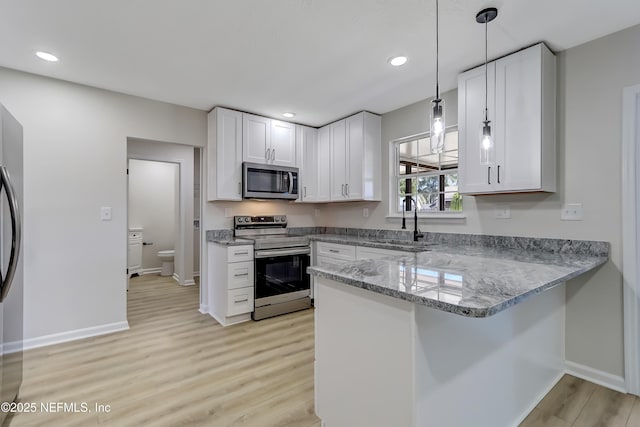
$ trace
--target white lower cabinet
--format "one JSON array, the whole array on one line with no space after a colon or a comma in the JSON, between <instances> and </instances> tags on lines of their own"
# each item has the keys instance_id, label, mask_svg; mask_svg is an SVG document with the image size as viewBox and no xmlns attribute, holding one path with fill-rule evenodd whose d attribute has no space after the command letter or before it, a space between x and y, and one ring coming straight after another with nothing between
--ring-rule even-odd
<instances>
[{"instance_id":1,"label":"white lower cabinet","mask_svg":"<svg viewBox=\"0 0 640 427\"><path fill-rule=\"evenodd\" d=\"M230 246L208 243L208 269L209 275L208 284L210 313L221 325L225 326L249 320L254 309L254 272L253 245Z\"/></svg>"},{"instance_id":2,"label":"white lower cabinet","mask_svg":"<svg viewBox=\"0 0 640 427\"><path fill-rule=\"evenodd\" d=\"M384 249L359 246L356 249L356 260L373 259L383 259L387 258L391 256L406 255L408 254L408 252L393 250Z\"/></svg>"}]
</instances>

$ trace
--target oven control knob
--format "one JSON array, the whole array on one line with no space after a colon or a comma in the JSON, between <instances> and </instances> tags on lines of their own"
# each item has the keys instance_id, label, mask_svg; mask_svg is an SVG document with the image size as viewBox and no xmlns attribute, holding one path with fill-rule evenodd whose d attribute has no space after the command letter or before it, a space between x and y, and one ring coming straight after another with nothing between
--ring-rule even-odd
<instances>
[{"instance_id":1,"label":"oven control knob","mask_svg":"<svg viewBox=\"0 0 640 427\"><path fill-rule=\"evenodd\" d=\"M240 223L244 221L244 218L242 217L238 217L237 220L238 223Z\"/></svg>"},{"instance_id":2,"label":"oven control knob","mask_svg":"<svg viewBox=\"0 0 640 427\"><path fill-rule=\"evenodd\" d=\"M274 217L274 222L279 222L280 221L280 217Z\"/></svg>"},{"instance_id":3,"label":"oven control knob","mask_svg":"<svg viewBox=\"0 0 640 427\"><path fill-rule=\"evenodd\" d=\"M251 222L251 218L249 217L244 217L244 221L247 223Z\"/></svg>"},{"instance_id":4,"label":"oven control knob","mask_svg":"<svg viewBox=\"0 0 640 427\"><path fill-rule=\"evenodd\" d=\"M279 218L281 222L285 222L286 220L287 219L283 216L282 216Z\"/></svg>"}]
</instances>

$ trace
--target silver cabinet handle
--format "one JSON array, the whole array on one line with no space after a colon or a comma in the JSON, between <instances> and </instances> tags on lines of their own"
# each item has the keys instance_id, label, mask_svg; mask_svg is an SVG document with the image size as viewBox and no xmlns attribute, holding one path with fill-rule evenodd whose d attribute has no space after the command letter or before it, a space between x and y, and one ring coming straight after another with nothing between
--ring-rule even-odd
<instances>
[{"instance_id":1,"label":"silver cabinet handle","mask_svg":"<svg viewBox=\"0 0 640 427\"><path fill-rule=\"evenodd\" d=\"M339 253L341 251L333 249L329 249L329 252L335 253Z\"/></svg>"},{"instance_id":2,"label":"silver cabinet handle","mask_svg":"<svg viewBox=\"0 0 640 427\"><path fill-rule=\"evenodd\" d=\"M348 197L349 193L349 184L347 184L349 183L345 184L345 196Z\"/></svg>"},{"instance_id":3,"label":"silver cabinet handle","mask_svg":"<svg viewBox=\"0 0 640 427\"><path fill-rule=\"evenodd\" d=\"M344 192L344 184L341 184L341 195L345 196L343 195L345 194Z\"/></svg>"},{"instance_id":4,"label":"silver cabinet handle","mask_svg":"<svg viewBox=\"0 0 640 427\"><path fill-rule=\"evenodd\" d=\"M241 195L241 182L238 182L238 194Z\"/></svg>"},{"instance_id":5,"label":"silver cabinet handle","mask_svg":"<svg viewBox=\"0 0 640 427\"><path fill-rule=\"evenodd\" d=\"M248 300L248 298L244 298L246 299L236 300L235 299L234 303L238 303L247 302Z\"/></svg>"},{"instance_id":6,"label":"silver cabinet handle","mask_svg":"<svg viewBox=\"0 0 640 427\"><path fill-rule=\"evenodd\" d=\"M272 161L275 161L276 160L275 149L276 148L272 149L272 153L271 157Z\"/></svg>"},{"instance_id":7,"label":"silver cabinet handle","mask_svg":"<svg viewBox=\"0 0 640 427\"><path fill-rule=\"evenodd\" d=\"M268 148L266 148L265 153L265 158L268 162L270 155L270 149Z\"/></svg>"},{"instance_id":8,"label":"silver cabinet handle","mask_svg":"<svg viewBox=\"0 0 640 427\"><path fill-rule=\"evenodd\" d=\"M488 170L488 176L487 174L488 180L488 184L491 184L490 177L491 168L489 165Z\"/></svg>"},{"instance_id":9,"label":"silver cabinet handle","mask_svg":"<svg viewBox=\"0 0 640 427\"><path fill-rule=\"evenodd\" d=\"M500 165L498 165L497 168L497 183L500 184Z\"/></svg>"},{"instance_id":10,"label":"silver cabinet handle","mask_svg":"<svg viewBox=\"0 0 640 427\"><path fill-rule=\"evenodd\" d=\"M247 272L248 273L234 274L234 277L237 277L248 276L249 273Z\"/></svg>"},{"instance_id":11,"label":"silver cabinet handle","mask_svg":"<svg viewBox=\"0 0 640 427\"><path fill-rule=\"evenodd\" d=\"M248 251L243 251L245 252L234 252L234 255L248 255Z\"/></svg>"},{"instance_id":12,"label":"silver cabinet handle","mask_svg":"<svg viewBox=\"0 0 640 427\"><path fill-rule=\"evenodd\" d=\"M307 197L307 188L305 185L304 190L304 197Z\"/></svg>"},{"instance_id":13,"label":"silver cabinet handle","mask_svg":"<svg viewBox=\"0 0 640 427\"><path fill-rule=\"evenodd\" d=\"M16 272L21 245L21 241L22 227L18 202L8 171L4 166L0 168L0 192L3 187L6 192L10 211L12 235L10 257L7 272L1 283L2 288L0 298L2 302L7 296Z\"/></svg>"}]
</instances>

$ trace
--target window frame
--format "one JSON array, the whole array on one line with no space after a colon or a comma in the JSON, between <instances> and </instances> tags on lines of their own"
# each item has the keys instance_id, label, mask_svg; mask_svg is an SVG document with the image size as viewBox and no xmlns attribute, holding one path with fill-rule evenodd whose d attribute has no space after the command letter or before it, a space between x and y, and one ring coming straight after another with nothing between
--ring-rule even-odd
<instances>
[{"instance_id":1,"label":"window frame","mask_svg":"<svg viewBox=\"0 0 640 427\"><path fill-rule=\"evenodd\" d=\"M389 141L389 173L388 212L387 219L403 218L403 214L402 210L396 210L396 200L399 200L400 195L399 191L401 179L412 179L427 176L438 176L441 184L445 175L451 173L458 173L459 180L459 166L451 169L443 169L426 172L421 172L412 174L400 175L399 167L399 162L397 156L397 146L402 143L428 138L430 137L430 132L423 132L416 134L407 136ZM418 212L418 218L449 219L455 219L466 218L464 208L460 211L453 211L441 210L425 212ZM449 133L458 130L458 125L447 126L445 132ZM439 201L440 203L445 191L439 191Z\"/></svg>"}]
</instances>

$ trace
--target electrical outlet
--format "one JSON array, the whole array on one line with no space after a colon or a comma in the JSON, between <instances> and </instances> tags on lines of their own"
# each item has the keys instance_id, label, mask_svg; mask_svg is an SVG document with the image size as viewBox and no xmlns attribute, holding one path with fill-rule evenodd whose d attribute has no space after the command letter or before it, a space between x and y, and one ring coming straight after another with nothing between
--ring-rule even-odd
<instances>
[{"instance_id":1,"label":"electrical outlet","mask_svg":"<svg viewBox=\"0 0 640 427\"><path fill-rule=\"evenodd\" d=\"M364 218L368 218L369 216L369 209L367 208L363 208L363 216Z\"/></svg>"},{"instance_id":2,"label":"electrical outlet","mask_svg":"<svg viewBox=\"0 0 640 427\"><path fill-rule=\"evenodd\" d=\"M498 219L509 219L511 218L510 207L509 205L497 205L495 208L495 218Z\"/></svg>"},{"instance_id":3,"label":"electrical outlet","mask_svg":"<svg viewBox=\"0 0 640 427\"><path fill-rule=\"evenodd\" d=\"M225 208L224 210L224 214L226 218L231 218L233 216L233 212L232 208Z\"/></svg>"},{"instance_id":4,"label":"electrical outlet","mask_svg":"<svg viewBox=\"0 0 640 427\"><path fill-rule=\"evenodd\" d=\"M103 221L111 221L112 219L112 208L110 207L101 207L100 210L100 219Z\"/></svg>"},{"instance_id":5,"label":"electrical outlet","mask_svg":"<svg viewBox=\"0 0 640 427\"><path fill-rule=\"evenodd\" d=\"M563 205L561 212L561 220L574 221L581 221L583 218L582 203L573 203L571 204L567 204Z\"/></svg>"}]
</instances>

